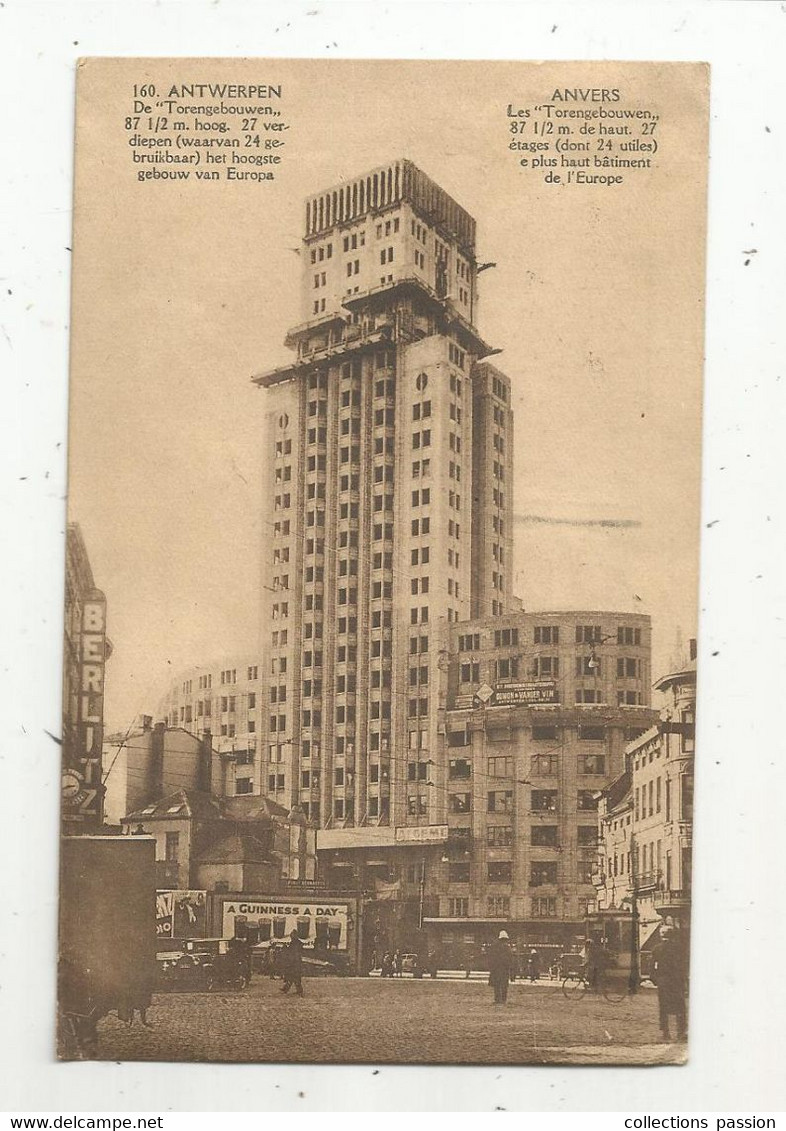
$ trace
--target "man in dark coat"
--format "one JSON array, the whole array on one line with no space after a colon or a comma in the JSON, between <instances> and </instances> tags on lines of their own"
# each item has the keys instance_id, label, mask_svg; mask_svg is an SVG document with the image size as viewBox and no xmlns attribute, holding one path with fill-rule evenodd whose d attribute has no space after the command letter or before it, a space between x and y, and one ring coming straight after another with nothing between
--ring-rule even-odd
<instances>
[{"instance_id":1,"label":"man in dark coat","mask_svg":"<svg viewBox=\"0 0 786 1131\"><path fill-rule=\"evenodd\" d=\"M669 1016L675 1015L678 1040L684 1040L686 1035L687 956L679 933L667 926L661 929L661 941L653 948L653 974L657 987L661 1030L664 1040L670 1040L669 1025Z\"/></svg>"},{"instance_id":2,"label":"man in dark coat","mask_svg":"<svg viewBox=\"0 0 786 1131\"><path fill-rule=\"evenodd\" d=\"M498 939L489 947L488 958L490 972L489 983L494 990L494 1004L503 1004L507 1001L508 987L512 971L513 957L509 944L509 937L506 931L501 930Z\"/></svg>"},{"instance_id":3,"label":"man in dark coat","mask_svg":"<svg viewBox=\"0 0 786 1131\"><path fill-rule=\"evenodd\" d=\"M292 930L289 943L283 952L283 980L282 992L286 994L293 985L298 996L304 996L302 983L303 947L296 930Z\"/></svg>"}]
</instances>

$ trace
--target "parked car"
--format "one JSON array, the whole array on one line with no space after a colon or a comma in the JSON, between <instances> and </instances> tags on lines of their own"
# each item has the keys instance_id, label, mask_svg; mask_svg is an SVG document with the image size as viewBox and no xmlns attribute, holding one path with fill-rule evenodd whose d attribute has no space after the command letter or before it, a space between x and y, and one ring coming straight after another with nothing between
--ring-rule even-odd
<instances>
[{"instance_id":1,"label":"parked car","mask_svg":"<svg viewBox=\"0 0 786 1131\"><path fill-rule=\"evenodd\" d=\"M249 983L252 973L250 949L243 940L208 939L182 940L181 948L159 952L156 956L158 972L158 985L160 989L186 991L190 990L205 991L220 987L225 988L244 989Z\"/></svg>"},{"instance_id":2,"label":"parked car","mask_svg":"<svg viewBox=\"0 0 786 1131\"><path fill-rule=\"evenodd\" d=\"M212 989L215 981L214 967L211 956L204 952L188 952L181 950L160 952L156 955L157 971L157 985L160 990L183 991L208 991Z\"/></svg>"},{"instance_id":3,"label":"parked car","mask_svg":"<svg viewBox=\"0 0 786 1131\"><path fill-rule=\"evenodd\" d=\"M208 955L212 963L214 985L231 988L244 989L250 982L252 975L251 949L245 940L237 939L210 938L212 939L185 940L185 953L196 953Z\"/></svg>"}]
</instances>

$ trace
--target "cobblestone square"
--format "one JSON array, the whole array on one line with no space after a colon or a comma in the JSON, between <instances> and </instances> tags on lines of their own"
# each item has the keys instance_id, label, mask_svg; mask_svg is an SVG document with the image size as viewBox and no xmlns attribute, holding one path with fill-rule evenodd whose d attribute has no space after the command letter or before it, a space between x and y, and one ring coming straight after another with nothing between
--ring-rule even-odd
<instances>
[{"instance_id":1,"label":"cobblestone square","mask_svg":"<svg viewBox=\"0 0 786 1131\"><path fill-rule=\"evenodd\" d=\"M685 1046L660 1042L656 994L649 988L617 1005L589 995L580 1001L565 1000L558 983L512 984L506 1006L494 1006L490 987L478 981L393 979L327 978L305 980L305 998L282 995L280 981L256 977L244 992L176 993L156 995L148 1016L152 1030L135 1022L131 1027L110 1016L100 1024L98 1058L111 1060L279 1062L498 1064L532 1064L565 1063L605 1064L680 1063L685 1059Z\"/></svg>"}]
</instances>

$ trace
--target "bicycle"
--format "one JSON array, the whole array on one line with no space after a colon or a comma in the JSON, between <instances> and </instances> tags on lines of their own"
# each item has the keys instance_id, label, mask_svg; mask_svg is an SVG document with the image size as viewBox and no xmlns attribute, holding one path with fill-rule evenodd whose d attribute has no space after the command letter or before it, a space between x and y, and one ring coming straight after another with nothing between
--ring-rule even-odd
<instances>
[{"instance_id":1,"label":"bicycle","mask_svg":"<svg viewBox=\"0 0 786 1131\"><path fill-rule=\"evenodd\" d=\"M593 992L602 995L606 1001L616 1004L624 1000L628 995L630 991L624 972L619 972L619 977L609 979L607 973L599 971L596 976L596 983L592 987L585 971L568 974L562 982L562 993L569 1000L581 1000L587 992Z\"/></svg>"}]
</instances>

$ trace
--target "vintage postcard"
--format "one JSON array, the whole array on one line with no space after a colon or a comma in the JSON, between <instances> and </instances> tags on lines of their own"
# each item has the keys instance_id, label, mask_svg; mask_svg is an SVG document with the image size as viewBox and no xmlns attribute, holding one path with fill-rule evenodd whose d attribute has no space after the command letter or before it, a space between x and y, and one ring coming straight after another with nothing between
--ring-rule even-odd
<instances>
[{"instance_id":1,"label":"vintage postcard","mask_svg":"<svg viewBox=\"0 0 786 1131\"><path fill-rule=\"evenodd\" d=\"M709 70L704 64L88 58L78 63L63 735L59 1052L63 1059L464 1064L675 1064L687 1059Z\"/></svg>"}]
</instances>

